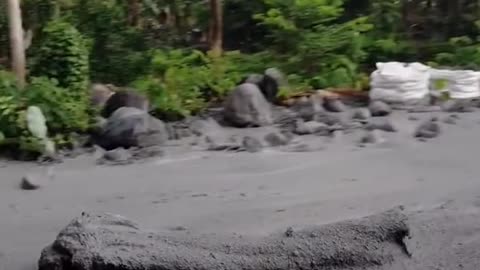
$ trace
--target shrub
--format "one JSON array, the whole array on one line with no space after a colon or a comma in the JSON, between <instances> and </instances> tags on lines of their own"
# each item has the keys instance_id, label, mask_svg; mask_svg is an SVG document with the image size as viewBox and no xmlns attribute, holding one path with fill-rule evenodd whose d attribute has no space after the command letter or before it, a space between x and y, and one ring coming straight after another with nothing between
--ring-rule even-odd
<instances>
[{"instance_id":1,"label":"shrub","mask_svg":"<svg viewBox=\"0 0 480 270\"><path fill-rule=\"evenodd\" d=\"M439 53L434 56L434 64L442 65L444 66L459 67L469 69L476 70L480 69L480 45L468 37L457 37L450 39L448 45L448 49L444 52Z\"/></svg>"},{"instance_id":2,"label":"shrub","mask_svg":"<svg viewBox=\"0 0 480 270\"><path fill-rule=\"evenodd\" d=\"M159 51L154 52L151 62L149 75L140 78L133 83L133 87L146 94L152 102L157 113L161 114L186 116L199 111L204 108L208 100L212 98L223 98L236 84L242 78L236 67L228 57L214 58L199 51L170 50L169 52Z\"/></svg>"},{"instance_id":3,"label":"shrub","mask_svg":"<svg viewBox=\"0 0 480 270\"><path fill-rule=\"evenodd\" d=\"M67 88L76 93L83 95L88 86L89 76L89 54L86 42L82 36L73 26L66 22L58 21L52 21L44 27L42 41L36 53L37 57L34 61L31 73L35 76L45 76L51 79L55 79L60 87Z\"/></svg>"},{"instance_id":4,"label":"shrub","mask_svg":"<svg viewBox=\"0 0 480 270\"><path fill-rule=\"evenodd\" d=\"M82 132L86 131L89 125L89 117L87 103L78 100L78 95L72 94L69 90L59 87L56 81L44 77L36 78L32 78L30 83L24 90L19 90L15 84L15 78L10 74L0 70L0 137L4 138L2 144L11 148L13 147L23 151L32 152L37 152L44 149L44 144L45 140L35 137L29 130L27 124L27 117L26 113L29 106L34 106L39 107L45 117L50 137L52 137L57 145L61 147L72 143L73 137L70 136L74 132Z\"/></svg>"},{"instance_id":5,"label":"shrub","mask_svg":"<svg viewBox=\"0 0 480 270\"><path fill-rule=\"evenodd\" d=\"M290 74L296 74L302 77L314 87L330 87L353 86L357 84L358 79L356 74L360 64L367 56L365 51L366 41L364 33L368 31L373 27L369 22L367 17L361 17L341 23L340 18L343 12L343 1L330 1L316 0L312 1L272 0L266 1L268 8L266 12L255 15L260 24L268 27L271 32L270 37L273 44L273 53L280 63L279 68Z\"/></svg>"}]
</instances>

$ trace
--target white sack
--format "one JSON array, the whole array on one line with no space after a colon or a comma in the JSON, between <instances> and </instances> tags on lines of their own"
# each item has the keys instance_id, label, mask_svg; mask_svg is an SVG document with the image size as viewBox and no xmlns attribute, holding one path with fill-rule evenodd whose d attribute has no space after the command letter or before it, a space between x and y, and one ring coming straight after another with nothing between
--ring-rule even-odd
<instances>
[{"instance_id":1,"label":"white sack","mask_svg":"<svg viewBox=\"0 0 480 270\"><path fill-rule=\"evenodd\" d=\"M370 94L370 99L381 100L388 102L400 103L412 100L421 99L428 95L429 91L430 72L430 67L424 65L420 63L411 63L390 62L386 63L377 63L377 70L372 73L370 83L371 87Z\"/></svg>"},{"instance_id":2,"label":"white sack","mask_svg":"<svg viewBox=\"0 0 480 270\"><path fill-rule=\"evenodd\" d=\"M431 69L431 78L436 80L441 79L448 81L448 91L451 98L456 99L467 99L480 97L480 72L477 72L469 70L445 70Z\"/></svg>"}]
</instances>

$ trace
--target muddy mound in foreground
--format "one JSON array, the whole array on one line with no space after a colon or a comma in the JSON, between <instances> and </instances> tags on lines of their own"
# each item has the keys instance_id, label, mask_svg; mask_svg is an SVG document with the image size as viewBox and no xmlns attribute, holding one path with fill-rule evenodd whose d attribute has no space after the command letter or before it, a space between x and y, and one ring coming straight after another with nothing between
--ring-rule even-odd
<instances>
[{"instance_id":1,"label":"muddy mound in foreground","mask_svg":"<svg viewBox=\"0 0 480 270\"><path fill-rule=\"evenodd\" d=\"M196 237L186 234L162 234L150 232L140 229L138 225L122 217L106 214L85 214L73 220L66 228L62 230L53 244L43 250L39 263L39 270L72 270L129 270L152 269L212 270L219 269L263 270L272 269L282 270L303 269L358 269L375 268L393 263L396 258L406 258L407 254L403 240L409 233L406 216L398 210L393 210L381 214L354 221L347 221L334 224L314 227L299 231L290 229L283 233L259 239L238 237L224 238L214 235L207 235Z\"/></svg>"}]
</instances>

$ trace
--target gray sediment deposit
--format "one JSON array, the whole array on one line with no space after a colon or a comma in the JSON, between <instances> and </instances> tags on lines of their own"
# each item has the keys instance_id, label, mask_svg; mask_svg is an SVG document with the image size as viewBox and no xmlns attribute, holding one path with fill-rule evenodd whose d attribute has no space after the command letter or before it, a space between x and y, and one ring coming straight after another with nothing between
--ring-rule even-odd
<instances>
[{"instance_id":1,"label":"gray sediment deposit","mask_svg":"<svg viewBox=\"0 0 480 270\"><path fill-rule=\"evenodd\" d=\"M84 213L62 230L54 243L43 250L39 263L39 270L55 269L60 270L74 269L78 270L111 269L135 270L144 269L180 269L191 270L240 269L248 270L281 269L289 270L296 269L350 269L355 267L364 268L391 264L397 256L403 257L407 255L404 239L409 233L405 216L396 209L388 212L354 221L347 221L334 224L314 227L298 231L293 231L289 234L276 234L263 238L245 238L231 237L227 238L217 235L196 236L186 235L173 235L154 233L141 230L135 223L119 216L104 214L94 214Z\"/></svg>"},{"instance_id":2,"label":"gray sediment deposit","mask_svg":"<svg viewBox=\"0 0 480 270\"><path fill-rule=\"evenodd\" d=\"M292 135L290 125L252 128L237 128L205 124L190 132L192 136L181 136L154 149L128 149L132 161L124 166L99 166L95 164L104 152L87 153L54 165L55 175L47 184L36 190L22 190L19 184L24 175L38 175L46 169L35 164L2 160L0 168L0 270L36 270L40 265L59 264L66 269L145 269L144 264L150 264L152 269L356 269L383 270L440 269L480 270L480 188L478 163L480 124L478 111L461 113L430 111L414 112L393 110L390 115L360 121L352 117L354 108L350 108L344 113L321 112L308 121L317 121L328 127L331 134ZM442 131L434 138L421 141L413 136L422 123L430 123L433 118ZM369 132L382 134L382 142L359 147L359 140ZM208 139L218 145L232 145L243 151L209 151ZM385 120L393 124L397 132L384 132L370 125ZM286 142L272 146L265 138L269 133L284 138ZM97 220L94 213L115 213L139 222L140 226L123 218L101 214ZM291 114L282 112L285 122L297 119ZM401 212L387 212L398 205L405 206ZM247 151L244 138L249 138L253 150ZM83 212L89 213L66 226L71 220ZM78 263L78 268L65 268L69 262ZM187 130L189 123L175 125ZM89 259L97 263L89 268ZM359 124L353 128L348 121ZM149 156L139 163L141 156ZM338 119L331 122L324 119Z\"/></svg>"}]
</instances>

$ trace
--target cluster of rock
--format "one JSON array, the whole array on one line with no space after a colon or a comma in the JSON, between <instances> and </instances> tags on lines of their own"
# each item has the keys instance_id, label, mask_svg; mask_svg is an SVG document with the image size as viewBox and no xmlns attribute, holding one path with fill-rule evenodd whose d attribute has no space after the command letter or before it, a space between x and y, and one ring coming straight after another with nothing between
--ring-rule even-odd
<instances>
[{"instance_id":1,"label":"cluster of rock","mask_svg":"<svg viewBox=\"0 0 480 270\"><path fill-rule=\"evenodd\" d=\"M149 103L146 98L131 90L120 90L94 85L92 103L102 108L102 118L93 136L95 143L107 151L100 163L111 163L126 164L141 158L162 155L161 146L170 140L176 140L194 136L192 144L207 150L260 152L263 148L292 145L297 149L307 149L298 145L297 137L306 135L333 136L342 132L350 132L354 130L365 130L364 134L359 140L360 145L386 141L381 132L397 132L398 128L389 117L395 109L407 109L413 113L442 111L451 112L470 112L476 105L474 100L451 100L441 104L441 99L432 92L427 102L408 103L400 107L398 103L392 104L379 100L371 100L367 107L353 108L345 105L339 95L320 90L295 100L287 107L276 106L276 97L280 87L287 85L286 79L278 69L268 69L262 74L252 74L241 81L239 85L232 90L224 102L223 107L202 115L171 123L166 123L149 114ZM423 140L436 137L441 131L440 125L442 121L430 118L427 122L420 123L412 136ZM239 130L245 128L255 128L262 131L254 134L247 134ZM443 123L453 124L456 119L448 118Z\"/></svg>"}]
</instances>

